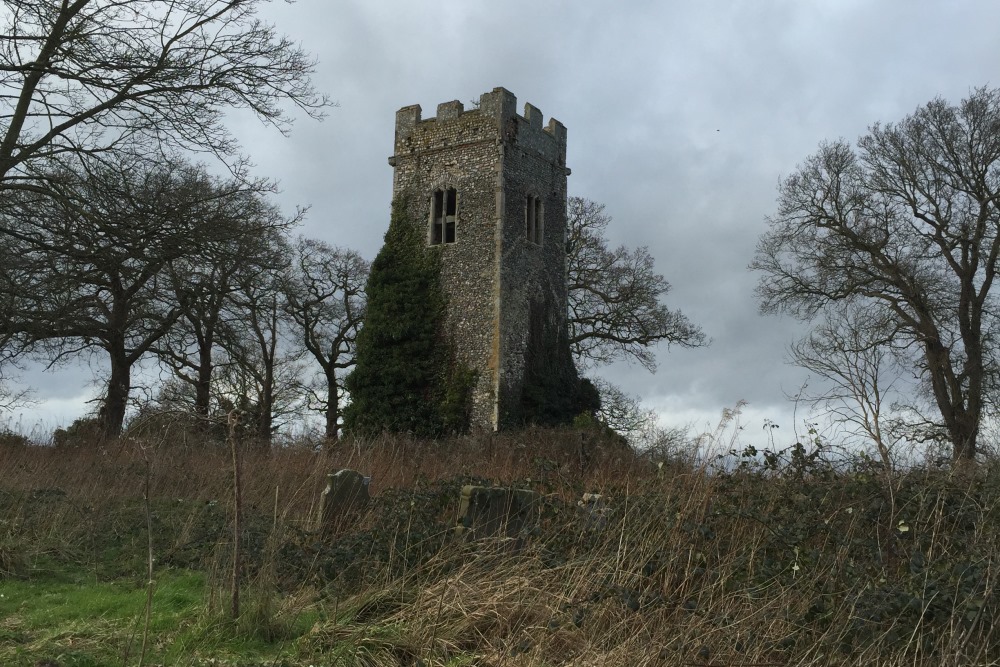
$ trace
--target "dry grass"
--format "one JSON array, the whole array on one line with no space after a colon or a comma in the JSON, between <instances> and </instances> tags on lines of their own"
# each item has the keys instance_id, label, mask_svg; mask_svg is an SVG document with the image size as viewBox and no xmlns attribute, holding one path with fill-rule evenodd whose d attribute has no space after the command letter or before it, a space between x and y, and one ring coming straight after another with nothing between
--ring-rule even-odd
<instances>
[{"instance_id":1,"label":"dry grass","mask_svg":"<svg viewBox=\"0 0 1000 667\"><path fill-rule=\"evenodd\" d=\"M249 512L247 535L256 590L261 625L308 610L318 616L310 631L292 641L278 630L290 655L306 664L383 665L973 665L1000 664L1000 638L991 628L1000 604L996 557L1000 550L1000 484L990 467L961 480L938 470L915 469L889 476L864 461L830 464L799 456L777 470L752 463L724 472L673 460L664 465L590 439L581 455L579 431L530 431L519 434L428 443L398 438L319 451L306 443L265 454L249 450L244 461L244 500ZM221 570L228 553L223 531L205 533L212 520L224 520L232 484L227 451L220 445L179 447L166 442L128 440L109 450L0 447L0 576L33 576L39 562L61 560L96 569L106 545L88 533L118 531L117 544L144 536L144 523L134 527L125 508L140 499L146 474L158 522L160 563ZM457 490L467 479L534 488L546 497L542 522L519 550L502 541L461 542L448 534L457 506ZM371 475L374 501L370 511L341 533L322 542L307 531L326 474L344 466ZM604 493L609 502L605 522L595 527L575 505L583 491ZM35 571L6 554L14 543L25 546ZM190 545L201 546L201 559L187 555Z\"/></svg>"}]
</instances>

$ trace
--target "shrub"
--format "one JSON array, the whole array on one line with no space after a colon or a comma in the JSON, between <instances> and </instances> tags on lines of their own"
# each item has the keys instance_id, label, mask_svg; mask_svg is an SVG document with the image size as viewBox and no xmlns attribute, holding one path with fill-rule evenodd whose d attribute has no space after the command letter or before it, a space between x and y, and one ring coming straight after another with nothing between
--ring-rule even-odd
<instances>
[{"instance_id":1,"label":"shrub","mask_svg":"<svg viewBox=\"0 0 1000 667\"><path fill-rule=\"evenodd\" d=\"M32 443L29 438L21 434L10 431L0 431L0 447L6 447L11 448L32 446Z\"/></svg>"},{"instance_id":2,"label":"shrub","mask_svg":"<svg viewBox=\"0 0 1000 667\"><path fill-rule=\"evenodd\" d=\"M92 446L98 444L101 440L101 429L99 421L96 417L82 417L75 420L66 429L58 428L53 433L53 445L57 447L71 447Z\"/></svg>"}]
</instances>

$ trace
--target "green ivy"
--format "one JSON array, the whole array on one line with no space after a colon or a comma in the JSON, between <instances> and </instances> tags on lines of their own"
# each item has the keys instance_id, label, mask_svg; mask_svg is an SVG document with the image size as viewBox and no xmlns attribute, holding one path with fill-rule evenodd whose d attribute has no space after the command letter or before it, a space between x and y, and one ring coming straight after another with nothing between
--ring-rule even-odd
<instances>
[{"instance_id":1,"label":"green ivy","mask_svg":"<svg viewBox=\"0 0 1000 667\"><path fill-rule=\"evenodd\" d=\"M391 220L382 248L372 264L366 291L368 300L364 326L358 336L356 366L345 382L352 401L344 410L345 431L356 435L371 436L384 432L405 432L421 437L436 437L446 433L461 433L467 430L471 392L475 375L455 361L453 351L444 332L446 299L440 283L440 256L438 248L426 248L418 226L410 219L406 199L394 202Z\"/></svg>"}]
</instances>

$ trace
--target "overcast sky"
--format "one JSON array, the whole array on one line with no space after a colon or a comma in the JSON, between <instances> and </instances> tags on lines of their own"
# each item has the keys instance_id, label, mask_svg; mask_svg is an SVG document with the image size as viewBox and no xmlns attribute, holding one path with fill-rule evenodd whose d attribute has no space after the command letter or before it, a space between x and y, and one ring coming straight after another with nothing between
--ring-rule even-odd
<instances>
[{"instance_id":1,"label":"overcast sky","mask_svg":"<svg viewBox=\"0 0 1000 667\"><path fill-rule=\"evenodd\" d=\"M569 193L606 204L612 244L646 245L673 289L666 300L701 326L713 342L707 349L660 349L656 374L625 364L598 371L660 412L666 423L692 423L699 431L718 421L722 409L747 400L742 419L748 434L761 431L766 419L790 432L804 417L785 399L806 381L805 373L785 363L786 346L803 331L793 320L759 316L752 292L757 278L746 269L775 202L777 184L825 139L856 139L875 121L897 121L937 95L956 103L975 87L1000 84L1000 3L990 0L809 0L655 1L537 0L416 2L399 0L304 0L266 5L262 15L319 59L314 83L337 103L323 123L300 117L287 138L245 116L234 116L233 129L260 174L280 181L282 207L311 206L302 233L375 257L388 223L395 110L420 103L425 117L434 116L437 103L457 99L468 105L482 93L501 85L517 95L519 112L528 101L568 127ZM65 369L37 381L46 406L20 420L43 419L48 426L69 423L98 389L67 381Z\"/></svg>"}]
</instances>

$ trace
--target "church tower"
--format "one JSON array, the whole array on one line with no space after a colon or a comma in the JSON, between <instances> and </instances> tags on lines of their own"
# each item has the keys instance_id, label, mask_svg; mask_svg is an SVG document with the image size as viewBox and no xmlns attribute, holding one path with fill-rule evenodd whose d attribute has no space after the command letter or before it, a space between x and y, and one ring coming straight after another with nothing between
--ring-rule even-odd
<instances>
[{"instance_id":1,"label":"church tower","mask_svg":"<svg viewBox=\"0 0 1000 667\"><path fill-rule=\"evenodd\" d=\"M482 95L477 106L467 111L459 100L438 104L436 118L422 118L420 105L403 107L396 114L394 154L388 161L394 168L393 197L406 199L413 223L422 226L428 246L441 253L441 283L448 300L446 327L459 361L477 372L471 419L473 427L492 430L521 423L541 391L573 392L576 378L567 342L566 229L567 176L565 127L553 118L544 125L541 110L526 103L523 116L516 112L516 97L502 87Z\"/></svg>"}]
</instances>

